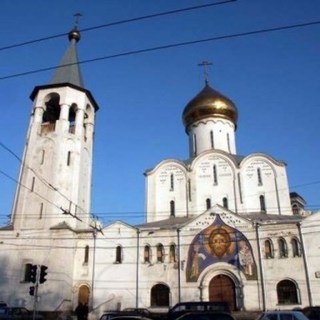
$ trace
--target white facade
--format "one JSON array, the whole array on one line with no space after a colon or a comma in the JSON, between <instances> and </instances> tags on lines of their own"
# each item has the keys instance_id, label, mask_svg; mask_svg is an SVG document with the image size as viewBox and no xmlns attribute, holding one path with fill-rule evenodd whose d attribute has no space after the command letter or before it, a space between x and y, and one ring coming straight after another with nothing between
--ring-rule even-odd
<instances>
[{"instance_id":1,"label":"white facade","mask_svg":"<svg viewBox=\"0 0 320 320\"><path fill-rule=\"evenodd\" d=\"M35 88L32 94L33 106L16 196L10 225L0 228L2 275L0 279L1 299L12 305L33 308L34 300L28 293L31 284L26 277L27 264L48 266L47 282L39 284L37 309L44 311L73 311L79 301L89 303L93 316L99 316L102 311L130 307L146 307L152 310L164 311L179 301L200 300L225 300L233 310L287 309L320 304L319 233L319 214L306 214L303 210L303 199L296 194L295 212L292 211L285 164L263 153L255 153L245 156L236 154L237 109L232 101L207 85L185 108L183 118L189 141L189 158L185 161L172 159L162 161L146 173L146 193L147 223L134 227L118 220L101 229L97 222L90 218L92 153L95 112L98 108L90 92L84 89L77 63L65 69L59 69L51 84ZM81 36L74 30L70 35L70 47L64 58L76 62L75 45Z\"/></svg>"}]
</instances>

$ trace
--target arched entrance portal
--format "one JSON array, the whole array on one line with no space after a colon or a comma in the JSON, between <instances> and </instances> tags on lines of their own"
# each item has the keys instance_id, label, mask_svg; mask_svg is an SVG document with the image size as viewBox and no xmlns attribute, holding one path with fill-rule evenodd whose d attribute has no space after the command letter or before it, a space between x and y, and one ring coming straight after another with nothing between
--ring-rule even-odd
<instances>
[{"instance_id":1,"label":"arched entrance portal","mask_svg":"<svg viewBox=\"0 0 320 320\"><path fill-rule=\"evenodd\" d=\"M170 291L169 287L163 284L156 284L158 285L154 285L151 290L151 307L168 307L169 305L169 301Z\"/></svg>"},{"instance_id":2,"label":"arched entrance portal","mask_svg":"<svg viewBox=\"0 0 320 320\"><path fill-rule=\"evenodd\" d=\"M89 288L85 285L81 285L83 286L80 286L79 290L78 299L78 303L85 304L89 304L89 300L90 292Z\"/></svg>"},{"instance_id":3,"label":"arched entrance portal","mask_svg":"<svg viewBox=\"0 0 320 320\"><path fill-rule=\"evenodd\" d=\"M209 284L209 301L224 301L228 303L231 310L236 310L235 291L235 285L232 279L229 277L225 275L218 275L213 278L212 279Z\"/></svg>"}]
</instances>

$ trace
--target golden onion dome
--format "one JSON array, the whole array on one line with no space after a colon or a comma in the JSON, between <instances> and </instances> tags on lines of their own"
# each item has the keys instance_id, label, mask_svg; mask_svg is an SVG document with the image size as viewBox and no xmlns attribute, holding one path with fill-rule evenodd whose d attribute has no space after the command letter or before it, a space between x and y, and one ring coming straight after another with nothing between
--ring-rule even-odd
<instances>
[{"instance_id":1,"label":"golden onion dome","mask_svg":"<svg viewBox=\"0 0 320 320\"><path fill-rule=\"evenodd\" d=\"M193 98L186 106L183 112L183 120L186 130L192 124L197 121L211 117L216 117L226 119L232 121L236 127L237 123L238 115L237 109L235 105L231 100L209 86L207 82L205 86L200 93Z\"/></svg>"}]
</instances>

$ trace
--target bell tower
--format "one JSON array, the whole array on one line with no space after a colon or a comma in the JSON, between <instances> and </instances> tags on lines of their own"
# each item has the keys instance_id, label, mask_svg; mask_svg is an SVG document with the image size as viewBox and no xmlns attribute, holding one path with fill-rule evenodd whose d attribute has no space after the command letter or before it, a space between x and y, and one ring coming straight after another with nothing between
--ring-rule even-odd
<instances>
[{"instance_id":1,"label":"bell tower","mask_svg":"<svg viewBox=\"0 0 320 320\"><path fill-rule=\"evenodd\" d=\"M99 107L90 92L84 86L79 65L76 46L80 38L80 34L76 27L68 34L70 43L68 48L52 79L49 84L35 87L30 97L33 102L32 110L16 194L11 218L14 229L48 229L63 224L67 225L71 228L78 229L88 228L90 216L92 163L93 143L95 114Z\"/></svg>"}]
</instances>

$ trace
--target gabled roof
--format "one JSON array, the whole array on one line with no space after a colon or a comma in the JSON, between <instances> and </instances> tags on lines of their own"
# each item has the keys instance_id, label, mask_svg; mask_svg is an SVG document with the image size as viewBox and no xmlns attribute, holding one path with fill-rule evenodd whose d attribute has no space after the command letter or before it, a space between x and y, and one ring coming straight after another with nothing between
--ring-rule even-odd
<instances>
[{"instance_id":1,"label":"gabled roof","mask_svg":"<svg viewBox=\"0 0 320 320\"><path fill-rule=\"evenodd\" d=\"M303 220L303 217L299 215L287 215L269 214L258 212L259 213L254 213L242 214L241 216L256 223L265 224L272 224L279 223L277 224L290 223L297 223Z\"/></svg>"},{"instance_id":2,"label":"gabled roof","mask_svg":"<svg viewBox=\"0 0 320 320\"><path fill-rule=\"evenodd\" d=\"M135 227L141 230L143 229L148 230L173 230L180 229L195 221L205 215L212 216L219 215L223 221L228 224L231 217L232 222L235 226L239 226L244 224L248 224L257 223L262 225L275 224L287 224L298 223L304 218L297 215L282 215L268 214L259 212L255 213L242 214L240 215L231 211L226 209L219 205L215 205L214 207L205 211L199 215L188 216L182 217L171 217L163 220L137 225Z\"/></svg>"},{"instance_id":3,"label":"gabled roof","mask_svg":"<svg viewBox=\"0 0 320 320\"><path fill-rule=\"evenodd\" d=\"M167 219L136 225L135 227L139 229L178 229L190 222L198 216L189 216L187 217L171 217Z\"/></svg>"}]
</instances>

